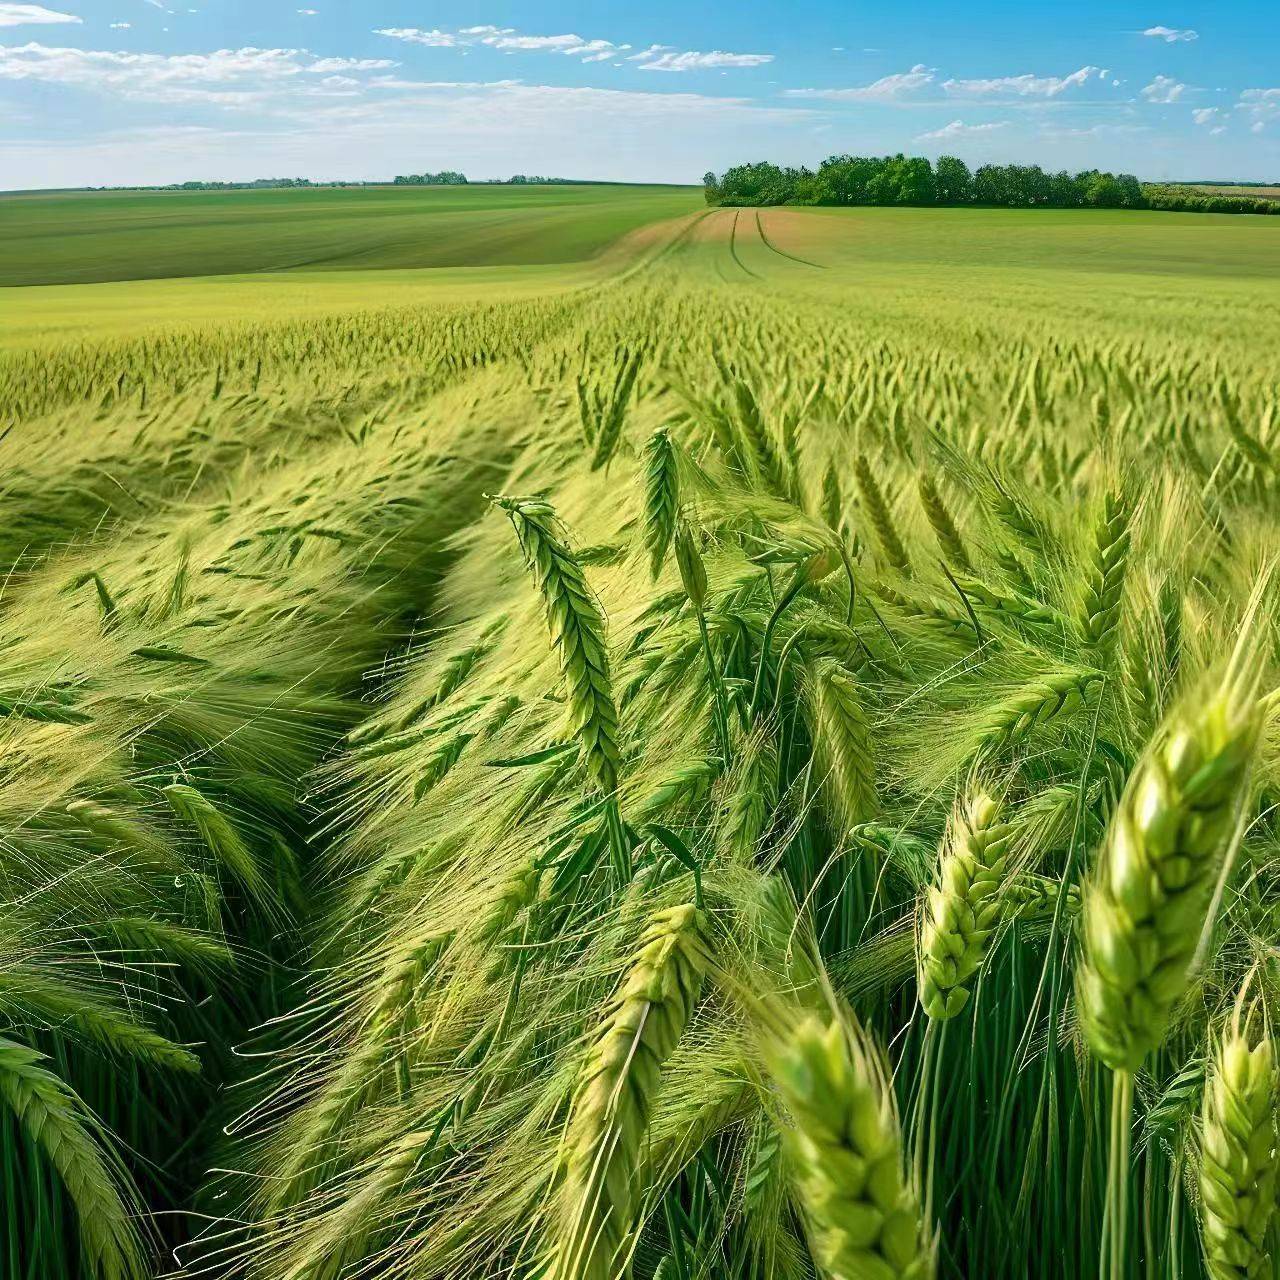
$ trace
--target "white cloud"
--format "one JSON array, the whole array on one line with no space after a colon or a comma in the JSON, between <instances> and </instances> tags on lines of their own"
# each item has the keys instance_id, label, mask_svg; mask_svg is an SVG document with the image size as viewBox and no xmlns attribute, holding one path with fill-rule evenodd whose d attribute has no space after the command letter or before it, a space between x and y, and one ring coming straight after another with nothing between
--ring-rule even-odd
<instances>
[{"instance_id":1,"label":"white cloud","mask_svg":"<svg viewBox=\"0 0 1280 1280\"><path fill-rule=\"evenodd\" d=\"M110 24L109 23L110 29L131 29L132 24L128 22L114 22Z\"/></svg>"},{"instance_id":2,"label":"white cloud","mask_svg":"<svg viewBox=\"0 0 1280 1280\"><path fill-rule=\"evenodd\" d=\"M813 114L798 104L762 103L754 99L665 91L670 79L647 77L664 90L568 89L551 85L484 84L455 89L423 88L407 93L311 98L294 114L269 113L225 116L216 128L171 127L44 138L25 130L0 139L0 186L29 187L168 182L194 178L237 180L270 174L305 175L318 179L385 179L412 166L408 157L420 155L424 137L431 138L433 168L457 168L475 179L521 171L613 180L694 181L709 167L724 167L739 158L743 135L770 153L789 154L813 122ZM314 77L295 76L287 83L295 89L315 81Z\"/></svg>"},{"instance_id":3,"label":"white cloud","mask_svg":"<svg viewBox=\"0 0 1280 1280\"><path fill-rule=\"evenodd\" d=\"M22 25L51 24L80 24L83 20L77 16L54 11L38 5L11 3L0 3L0 27L10 27Z\"/></svg>"},{"instance_id":4,"label":"white cloud","mask_svg":"<svg viewBox=\"0 0 1280 1280\"><path fill-rule=\"evenodd\" d=\"M51 47L33 42L22 46L0 46L0 81L37 81L114 94L130 99L171 103L202 103L238 108L263 105L274 93L310 93L308 75L373 71L396 66L388 59L315 58L304 50L243 48L200 54L168 55Z\"/></svg>"},{"instance_id":5,"label":"white cloud","mask_svg":"<svg viewBox=\"0 0 1280 1280\"><path fill-rule=\"evenodd\" d=\"M775 59L771 54L738 54L719 51L703 52L689 51L661 53L640 64L639 69L645 71L683 72L707 68L732 68L753 67L770 63Z\"/></svg>"},{"instance_id":6,"label":"white cloud","mask_svg":"<svg viewBox=\"0 0 1280 1280\"><path fill-rule=\"evenodd\" d=\"M1235 108L1244 112L1252 120L1251 129L1253 133L1262 133L1268 124L1280 121L1280 88L1248 89L1241 93Z\"/></svg>"},{"instance_id":7,"label":"white cloud","mask_svg":"<svg viewBox=\"0 0 1280 1280\"><path fill-rule=\"evenodd\" d=\"M639 52L631 52L633 45L599 38L587 38L574 33L543 35L526 34L514 28L486 24L466 27L453 31L413 28L378 28L375 33L411 43L443 48L487 47L507 53L542 53L572 57L586 63L620 60L637 64L637 69L647 71L684 72L697 70L754 67L773 62L773 55L752 53L681 51L670 45L654 44Z\"/></svg>"},{"instance_id":8,"label":"white cloud","mask_svg":"<svg viewBox=\"0 0 1280 1280\"><path fill-rule=\"evenodd\" d=\"M1146 85L1141 91L1141 96L1150 103L1164 105L1175 103L1179 101L1187 89L1187 85L1179 82L1171 77L1163 75L1157 75L1150 84Z\"/></svg>"},{"instance_id":9,"label":"white cloud","mask_svg":"<svg viewBox=\"0 0 1280 1280\"><path fill-rule=\"evenodd\" d=\"M388 59L363 59L332 57L318 60L304 67L307 72L319 73L382 70L398 65L395 61Z\"/></svg>"},{"instance_id":10,"label":"white cloud","mask_svg":"<svg viewBox=\"0 0 1280 1280\"><path fill-rule=\"evenodd\" d=\"M974 137L979 137L1006 128L1009 122L1000 122L969 125L957 119L936 130L919 135L916 141L951 141Z\"/></svg>"},{"instance_id":11,"label":"white cloud","mask_svg":"<svg viewBox=\"0 0 1280 1280\"><path fill-rule=\"evenodd\" d=\"M907 72L887 75L867 86L838 89L792 89L784 91L784 96L837 101L854 101L892 103L902 99L933 83L936 70L921 64L916 64Z\"/></svg>"},{"instance_id":12,"label":"white cloud","mask_svg":"<svg viewBox=\"0 0 1280 1280\"><path fill-rule=\"evenodd\" d=\"M400 28L377 29L374 33L410 42L434 47L453 48L481 45L507 52L536 52L576 57L585 62L603 61L623 53L632 47L628 44L618 44L604 39L588 39L573 33L554 35L525 35L512 28L501 28L490 25L480 25L449 32L436 29Z\"/></svg>"},{"instance_id":13,"label":"white cloud","mask_svg":"<svg viewBox=\"0 0 1280 1280\"><path fill-rule=\"evenodd\" d=\"M944 82L942 87L950 95L983 97L1004 94L1027 98L1055 98L1070 89L1082 86L1094 77L1101 79L1104 73L1097 66L1087 65L1064 77L1024 75L980 79L951 79Z\"/></svg>"},{"instance_id":14,"label":"white cloud","mask_svg":"<svg viewBox=\"0 0 1280 1280\"><path fill-rule=\"evenodd\" d=\"M375 29L374 33L407 42L432 47L457 47L466 42L457 34L448 33L433 29L429 31L416 28L387 28L383 29Z\"/></svg>"},{"instance_id":15,"label":"white cloud","mask_svg":"<svg viewBox=\"0 0 1280 1280\"><path fill-rule=\"evenodd\" d=\"M1216 123L1227 118L1226 114L1221 108L1213 107L1193 109L1192 116L1195 124L1203 126Z\"/></svg>"},{"instance_id":16,"label":"white cloud","mask_svg":"<svg viewBox=\"0 0 1280 1280\"><path fill-rule=\"evenodd\" d=\"M311 9L297 9L296 13L303 16L316 16L318 11Z\"/></svg>"},{"instance_id":17,"label":"white cloud","mask_svg":"<svg viewBox=\"0 0 1280 1280\"><path fill-rule=\"evenodd\" d=\"M1147 37L1160 39L1168 43L1191 42L1198 39L1198 32L1191 29L1177 29L1158 25L1143 30L1140 34Z\"/></svg>"}]
</instances>

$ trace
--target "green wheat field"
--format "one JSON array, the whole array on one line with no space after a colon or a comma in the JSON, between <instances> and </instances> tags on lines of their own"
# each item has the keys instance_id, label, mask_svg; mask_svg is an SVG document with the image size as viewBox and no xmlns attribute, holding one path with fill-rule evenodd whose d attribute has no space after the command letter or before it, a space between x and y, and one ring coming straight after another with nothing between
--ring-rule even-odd
<instances>
[{"instance_id":1,"label":"green wheat field","mask_svg":"<svg viewBox=\"0 0 1280 1280\"><path fill-rule=\"evenodd\" d=\"M1275 219L1101 210L712 209L693 187L576 187L10 195L0 198L0 1271L7 1280L810 1280L1067 1277L1261 1280L1275 1276L1280 942L1280 225Z\"/></svg>"}]
</instances>

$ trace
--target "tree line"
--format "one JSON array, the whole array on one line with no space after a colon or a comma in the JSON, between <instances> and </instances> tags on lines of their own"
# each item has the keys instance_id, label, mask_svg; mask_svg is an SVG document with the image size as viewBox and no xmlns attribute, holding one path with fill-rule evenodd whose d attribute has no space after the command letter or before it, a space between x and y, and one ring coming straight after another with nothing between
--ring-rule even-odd
<instances>
[{"instance_id":1,"label":"tree line","mask_svg":"<svg viewBox=\"0 0 1280 1280\"><path fill-rule=\"evenodd\" d=\"M760 162L736 165L719 175L709 171L704 178L706 201L714 205L828 205L985 206L1080 208L1120 208L1199 212L1280 214L1280 202L1259 197L1206 193L1183 186L1142 183L1136 176L1096 170L1048 172L1035 165L983 165L974 170L957 157L943 156L936 161L901 154L879 157L831 156L815 170Z\"/></svg>"},{"instance_id":2,"label":"tree line","mask_svg":"<svg viewBox=\"0 0 1280 1280\"><path fill-rule=\"evenodd\" d=\"M393 185L468 185L468 180L464 173L456 171L443 171L436 173L427 173L415 175L397 175L393 180Z\"/></svg>"}]
</instances>

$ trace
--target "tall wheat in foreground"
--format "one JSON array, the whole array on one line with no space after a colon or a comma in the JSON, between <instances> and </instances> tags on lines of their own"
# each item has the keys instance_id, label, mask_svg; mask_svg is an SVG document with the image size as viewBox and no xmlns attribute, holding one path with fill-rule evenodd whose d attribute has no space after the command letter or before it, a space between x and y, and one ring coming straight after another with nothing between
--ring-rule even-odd
<instances>
[{"instance_id":1,"label":"tall wheat in foreground","mask_svg":"<svg viewBox=\"0 0 1280 1280\"><path fill-rule=\"evenodd\" d=\"M809 1016L782 1031L765 1051L770 1074L792 1124L784 1133L816 1261L829 1280L922 1280L933 1275L933 1253L922 1224L918 1200L905 1174L901 1139L883 1064L863 1035L838 1017L826 1025L817 1016Z\"/></svg>"},{"instance_id":2,"label":"tall wheat in foreground","mask_svg":"<svg viewBox=\"0 0 1280 1280\"><path fill-rule=\"evenodd\" d=\"M1000 803L982 792L957 809L950 822L937 882L929 891L921 933L919 991L921 1004L930 1018L944 1020L960 1012L970 997L970 982L982 962L1000 907L1000 899L1012 844L1013 828L1002 820Z\"/></svg>"},{"instance_id":3,"label":"tall wheat in foreground","mask_svg":"<svg viewBox=\"0 0 1280 1280\"><path fill-rule=\"evenodd\" d=\"M1175 711L1131 776L1109 827L1107 840L1082 904L1083 952L1075 979L1079 1020L1090 1048L1113 1072L1103 1272L1116 1280L1127 1271L1127 1199L1134 1074L1164 1039L1174 1005L1185 992L1229 848L1239 826L1240 808L1263 717L1252 685L1236 673L1202 701L1189 702Z\"/></svg>"},{"instance_id":4,"label":"tall wheat in foreground","mask_svg":"<svg viewBox=\"0 0 1280 1280\"><path fill-rule=\"evenodd\" d=\"M624 1253L632 1222L641 1149L663 1065L675 1048L697 1000L706 963L698 910L687 904L660 911L649 924L593 1045L578 1087L565 1137L559 1207L554 1226L548 1280L609 1280L625 1271Z\"/></svg>"},{"instance_id":5,"label":"tall wheat in foreground","mask_svg":"<svg viewBox=\"0 0 1280 1280\"><path fill-rule=\"evenodd\" d=\"M1076 988L1080 1022L1093 1053L1115 1071L1134 1073L1163 1039L1173 1005L1185 991L1216 886L1238 822L1240 802L1259 735L1262 713L1250 686L1231 679L1210 696L1176 709L1132 774L1109 828L1106 843L1083 899L1083 947Z\"/></svg>"},{"instance_id":6,"label":"tall wheat in foreground","mask_svg":"<svg viewBox=\"0 0 1280 1280\"><path fill-rule=\"evenodd\" d=\"M131 1209L121 1189L125 1176L96 1138L93 1120L86 1115L81 1102L58 1077L41 1065L42 1054L0 1037L0 1097L63 1183L76 1210L82 1251L94 1274L102 1280L135 1280L147 1274L142 1243L136 1230Z\"/></svg>"},{"instance_id":7,"label":"tall wheat in foreground","mask_svg":"<svg viewBox=\"0 0 1280 1280\"><path fill-rule=\"evenodd\" d=\"M510 515L524 556L539 589L552 639L558 653L568 696L569 716L590 776L605 795L616 789L619 756L617 712L614 699L602 611L586 583L582 568L562 535L553 507L544 500L502 497L494 501Z\"/></svg>"},{"instance_id":8,"label":"tall wheat in foreground","mask_svg":"<svg viewBox=\"0 0 1280 1280\"><path fill-rule=\"evenodd\" d=\"M1201 1140L1201 1225L1206 1267L1212 1280L1260 1280L1273 1274L1266 1241L1276 1205L1277 1180L1276 1077L1273 1040L1265 1036L1253 1048L1238 1016L1219 1042L1204 1099Z\"/></svg>"}]
</instances>

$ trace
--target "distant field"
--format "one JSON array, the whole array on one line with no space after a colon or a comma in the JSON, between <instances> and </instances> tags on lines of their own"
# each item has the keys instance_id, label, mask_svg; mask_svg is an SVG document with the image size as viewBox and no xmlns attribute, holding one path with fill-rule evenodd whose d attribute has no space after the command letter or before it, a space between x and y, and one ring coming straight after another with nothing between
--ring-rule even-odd
<instances>
[{"instance_id":1,"label":"distant field","mask_svg":"<svg viewBox=\"0 0 1280 1280\"><path fill-rule=\"evenodd\" d=\"M1233 196L1262 198L1274 200L1280 200L1280 186L1227 186L1207 184L1195 184L1193 189L1209 193Z\"/></svg>"},{"instance_id":2,"label":"distant field","mask_svg":"<svg viewBox=\"0 0 1280 1280\"><path fill-rule=\"evenodd\" d=\"M298 189L208 192L114 192L0 196L0 285L91 283L100 281L308 270L353 270L561 263L589 260L620 236L643 225L702 207L700 188L620 186L475 187Z\"/></svg>"},{"instance_id":3,"label":"distant field","mask_svg":"<svg viewBox=\"0 0 1280 1280\"><path fill-rule=\"evenodd\" d=\"M127 196L43 197L62 233L27 234L25 255L9 236L0 241L0 279L45 282L8 293L0 310L0 348L95 336L128 336L165 328L329 315L410 305L514 299L590 286L634 268L671 245L684 276L741 285L774 282L836 301L861 300L896 310L922 290L938 307L955 306L968 313L1048 306L1087 325L1103 317L1125 322L1144 309L1147 325L1183 326L1189 308L1201 322L1211 313L1227 342L1241 312L1274 315L1280 270L1280 222L1227 216L1130 212L919 209L782 209L706 210L688 189L594 187L254 192ZM313 234L344 238L348 256L303 264L303 241ZM268 268L265 245L296 242L294 265ZM154 278L181 255L189 270L170 279L138 278L146 266ZM95 231L82 224L119 208L119 225ZM26 206L0 198L0 221ZM250 210L270 214L261 230L247 220ZM393 226L398 245L372 243ZM98 259L83 260L94 244L104 248Z\"/></svg>"}]
</instances>

